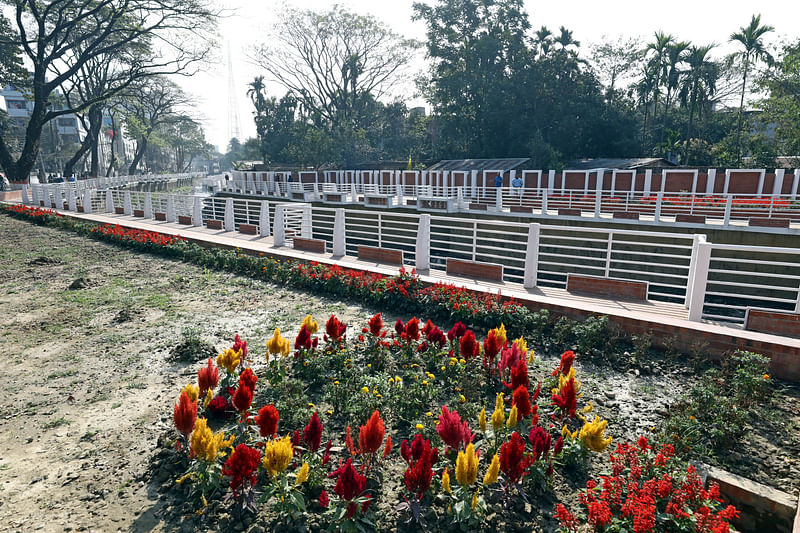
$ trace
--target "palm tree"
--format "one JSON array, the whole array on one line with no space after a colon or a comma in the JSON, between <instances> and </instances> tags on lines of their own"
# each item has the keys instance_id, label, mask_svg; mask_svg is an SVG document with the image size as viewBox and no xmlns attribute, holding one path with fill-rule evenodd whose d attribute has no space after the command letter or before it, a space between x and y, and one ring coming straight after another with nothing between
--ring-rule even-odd
<instances>
[{"instance_id":1,"label":"palm tree","mask_svg":"<svg viewBox=\"0 0 800 533\"><path fill-rule=\"evenodd\" d=\"M547 56L549 52L550 48L552 44L552 38L553 34L547 27L543 25L540 29L535 32L536 36L534 41L539 45L542 55L543 56Z\"/></svg>"},{"instance_id":2,"label":"palm tree","mask_svg":"<svg viewBox=\"0 0 800 533\"><path fill-rule=\"evenodd\" d=\"M660 139L664 141L664 135L666 131L667 115L671 102L673 91L677 89L683 72L679 66L685 61L685 53L691 43L682 41L672 43L667 46L665 62L664 75L662 82L666 89L664 108L662 115L662 129Z\"/></svg>"},{"instance_id":3,"label":"palm tree","mask_svg":"<svg viewBox=\"0 0 800 533\"><path fill-rule=\"evenodd\" d=\"M738 54L742 58L743 68L743 79L738 117L737 134L737 159L741 164L741 139L744 97L745 97L747 79L750 66L760 60L764 60L770 63L772 58L765 48L762 38L765 34L774 30L772 26L760 24L760 14L758 15L753 15L750 23L747 27L743 27L737 32L732 33L729 40L740 42L744 49Z\"/></svg>"},{"instance_id":4,"label":"palm tree","mask_svg":"<svg viewBox=\"0 0 800 533\"><path fill-rule=\"evenodd\" d=\"M562 49L566 50L568 46L572 45L579 49L580 45L580 42L573 39L573 32L567 29L563 26L559 27L560 35L553 40L560 45Z\"/></svg>"},{"instance_id":5,"label":"palm tree","mask_svg":"<svg viewBox=\"0 0 800 533\"><path fill-rule=\"evenodd\" d=\"M688 99L689 114L684 151L683 164L689 165L689 148L695 111L698 100L705 100L716 92L716 83L718 76L718 65L709 59L709 53L716 45L712 43L705 46L689 46L685 60L689 67L684 76L681 85L680 98L684 106Z\"/></svg>"},{"instance_id":6,"label":"palm tree","mask_svg":"<svg viewBox=\"0 0 800 533\"><path fill-rule=\"evenodd\" d=\"M653 77L653 99L654 105L653 116L657 118L657 107L660 94L660 87L665 76L665 60L667 56L668 48L674 41L674 37L670 34L666 34L660 31L654 33L655 40L646 46L645 53L653 51L654 55L650 58L647 68Z\"/></svg>"}]
</instances>

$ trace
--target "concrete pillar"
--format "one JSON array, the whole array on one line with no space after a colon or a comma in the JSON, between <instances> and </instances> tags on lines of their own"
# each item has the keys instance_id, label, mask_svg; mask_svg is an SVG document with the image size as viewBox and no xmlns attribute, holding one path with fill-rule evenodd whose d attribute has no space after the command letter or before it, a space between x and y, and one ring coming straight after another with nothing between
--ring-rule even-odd
<instances>
[{"instance_id":1,"label":"concrete pillar","mask_svg":"<svg viewBox=\"0 0 800 533\"><path fill-rule=\"evenodd\" d=\"M503 207L503 198L502 194L503 192L503 188L501 187L496 187L496 193L495 206L498 211L502 211Z\"/></svg>"},{"instance_id":2,"label":"concrete pillar","mask_svg":"<svg viewBox=\"0 0 800 533\"><path fill-rule=\"evenodd\" d=\"M144 207L143 205L144 217L146 219L153 219L152 199L151 194L148 190L144 194Z\"/></svg>"},{"instance_id":3,"label":"concrete pillar","mask_svg":"<svg viewBox=\"0 0 800 533\"><path fill-rule=\"evenodd\" d=\"M40 185L34 185L36 186L32 186L32 197L33 205L37 207L38 207L40 203L41 191L42 186Z\"/></svg>"},{"instance_id":4,"label":"concrete pillar","mask_svg":"<svg viewBox=\"0 0 800 533\"><path fill-rule=\"evenodd\" d=\"M123 195L123 209L125 215L130 216L133 214L131 195L130 191L126 190Z\"/></svg>"},{"instance_id":5,"label":"concrete pillar","mask_svg":"<svg viewBox=\"0 0 800 533\"><path fill-rule=\"evenodd\" d=\"M731 211L732 207L732 196L728 195L726 198L726 202L725 206L723 224L724 226L728 226L730 222Z\"/></svg>"},{"instance_id":6,"label":"concrete pillar","mask_svg":"<svg viewBox=\"0 0 800 533\"><path fill-rule=\"evenodd\" d=\"M91 198L91 190L87 188L84 190L83 201L83 205L84 213L90 214L92 213Z\"/></svg>"},{"instance_id":7,"label":"concrete pillar","mask_svg":"<svg viewBox=\"0 0 800 533\"><path fill-rule=\"evenodd\" d=\"M542 204L541 213L542 217L547 215L548 207L548 195L549 193L546 189L543 193L542 198Z\"/></svg>"},{"instance_id":8,"label":"concrete pillar","mask_svg":"<svg viewBox=\"0 0 800 533\"><path fill-rule=\"evenodd\" d=\"M274 244L277 247L281 247L285 245L285 206L278 204L275 209L273 226Z\"/></svg>"},{"instance_id":9,"label":"concrete pillar","mask_svg":"<svg viewBox=\"0 0 800 533\"><path fill-rule=\"evenodd\" d=\"M729 189L731 173L731 169L726 169L724 185L723 190L723 194L727 194Z\"/></svg>"},{"instance_id":10,"label":"concrete pillar","mask_svg":"<svg viewBox=\"0 0 800 533\"><path fill-rule=\"evenodd\" d=\"M691 292L693 287L699 244L706 241L707 236L704 234L694 234L688 275L687 280L687 285L685 303L685 308L689 310L691 299Z\"/></svg>"},{"instance_id":11,"label":"concrete pillar","mask_svg":"<svg viewBox=\"0 0 800 533\"><path fill-rule=\"evenodd\" d=\"M115 213L115 209L114 202L112 194L112 189L105 189L106 212L111 214ZM59 195L60 197L60 192Z\"/></svg>"},{"instance_id":12,"label":"concrete pillar","mask_svg":"<svg viewBox=\"0 0 800 533\"><path fill-rule=\"evenodd\" d=\"M168 195L167 199L166 216L166 222L174 222L177 220L175 210L174 195Z\"/></svg>"},{"instance_id":13,"label":"concrete pillar","mask_svg":"<svg viewBox=\"0 0 800 533\"><path fill-rule=\"evenodd\" d=\"M794 174L793 185L791 194L792 200L795 200L797 196L798 188L799 183L800 185L800 169L796 169Z\"/></svg>"},{"instance_id":14,"label":"concrete pillar","mask_svg":"<svg viewBox=\"0 0 800 533\"><path fill-rule=\"evenodd\" d=\"M64 204L65 206L63 187L59 186L60 187L56 187L55 196L56 207L60 210L64 210Z\"/></svg>"},{"instance_id":15,"label":"concrete pillar","mask_svg":"<svg viewBox=\"0 0 800 533\"><path fill-rule=\"evenodd\" d=\"M554 190L555 186L555 170L549 170L548 173L548 179L547 192L551 194Z\"/></svg>"},{"instance_id":16,"label":"concrete pillar","mask_svg":"<svg viewBox=\"0 0 800 533\"><path fill-rule=\"evenodd\" d=\"M523 283L523 287L529 289L535 287L537 283L538 261L538 254L540 231L541 225L538 223L531 223L529 227L526 251Z\"/></svg>"},{"instance_id":17,"label":"concrete pillar","mask_svg":"<svg viewBox=\"0 0 800 533\"><path fill-rule=\"evenodd\" d=\"M459 210L463 209L465 205L463 193L463 187L457 187L457 201L456 208Z\"/></svg>"},{"instance_id":18,"label":"concrete pillar","mask_svg":"<svg viewBox=\"0 0 800 533\"><path fill-rule=\"evenodd\" d=\"M785 169L781 168L775 170L775 177L773 185L772 194L775 195L780 195L782 191L785 174Z\"/></svg>"},{"instance_id":19,"label":"concrete pillar","mask_svg":"<svg viewBox=\"0 0 800 533\"><path fill-rule=\"evenodd\" d=\"M261 237L270 237L269 207L269 202L263 199L260 204L259 221L259 232Z\"/></svg>"},{"instance_id":20,"label":"concrete pillar","mask_svg":"<svg viewBox=\"0 0 800 533\"><path fill-rule=\"evenodd\" d=\"M659 222L661 217L661 213L662 209L664 192L660 190L657 194L656 204L654 216L654 222ZM662 179L662 186L664 182Z\"/></svg>"},{"instance_id":21,"label":"concrete pillar","mask_svg":"<svg viewBox=\"0 0 800 533\"><path fill-rule=\"evenodd\" d=\"M224 227L225 231L234 231L235 227L234 219L233 204L233 198L225 198L224 219Z\"/></svg>"},{"instance_id":22,"label":"concrete pillar","mask_svg":"<svg viewBox=\"0 0 800 533\"><path fill-rule=\"evenodd\" d=\"M706 188L706 194L713 194L714 190L716 175L716 169L708 169Z\"/></svg>"},{"instance_id":23,"label":"concrete pillar","mask_svg":"<svg viewBox=\"0 0 800 533\"><path fill-rule=\"evenodd\" d=\"M690 290L690 295L689 312L688 317L690 321L701 321L707 284L712 249L712 245L703 238L698 245L692 283Z\"/></svg>"},{"instance_id":24,"label":"concrete pillar","mask_svg":"<svg viewBox=\"0 0 800 533\"><path fill-rule=\"evenodd\" d=\"M30 189L29 185L24 185L22 188L22 199L23 205L30 205L29 190Z\"/></svg>"},{"instance_id":25,"label":"concrete pillar","mask_svg":"<svg viewBox=\"0 0 800 533\"><path fill-rule=\"evenodd\" d=\"M193 207L192 222L194 227L200 227L203 225L202 204L202 199L199 197L195 197L194 200Z\"/></svg>"},{"instance_id":26,"label":"concrete pillar","mask_svg":"<svg viewBox=\"0 0 800 533\"><path fill-rule=\"evenodd\" d=\"M471 198L475 198L477 195L478 172L477 170L476 170L472 170L471 173Z\"/></svg>"},{"instance_id":27,"label":"concrete pillar","mask_svg":"<svg viewBox=\"0 0 800 533\"><path fill-rule=\"evenodd\" d=\"M335 214L333 236L333 247L332 251L334 257L342 257L346 255L345 209L343 208L335 208Z\"/></svg>"},{"instance_id":28,"label":"concrete pillar","mask_svg":"<svg viewBox=\"0 0 800 533\"><path fill-rule=\"evenodd\" d=\"M416 244L416 262L415 266L418 271L426 270L430 270L430 222L431 218L430 214L425 213L420 215L419 219L418 232Z\"/></svg>"},{"instance_id":29,"label":"concrete pillar","mask_svg":"<svg viewBox=\"0 0 800 533\"><path fill-rule=\"evenodd\" d=\"M301 206L301 220L300 237L308 239L312 238L312 208L310 204L306 204Z\"/></svg>"},{"instance_id":30,"label":"concrete pillar","mask_svg":"<svg viewBox=\"0 0 800 533\"><path fill-rule=\"evenodd\" d=\"M643 194L647 195L649 196L652 192L652 169L646 169L645 173Z\"/></svg>"},{"instance_id":31,"label":"concrete pillar","mask_svg":"<svg viewBox=\"0 0 800 533\"><path fill-rule=\"evenodd\" d=\"M67 191L67 197L68 207L70 211L77 211L77 205L74 188L68 186ZM34 187L34 194L36 190ZM38 202L35 203L38 205Z\"/></svg>"}]
</instances>

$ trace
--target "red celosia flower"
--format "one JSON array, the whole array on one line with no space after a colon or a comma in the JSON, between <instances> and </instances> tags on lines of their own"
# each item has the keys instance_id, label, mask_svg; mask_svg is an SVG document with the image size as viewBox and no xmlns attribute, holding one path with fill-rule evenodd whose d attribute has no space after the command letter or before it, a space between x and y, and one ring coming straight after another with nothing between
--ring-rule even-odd
<instances>
[{"instance_id":1,"label":"red celosia flower","mask_svg":"<svg viewBox=\"0 0 800 533\"><path fill-rule=\"evenodd\" d=\"M338 478L334 490L338 496L344 500L349 501L358 496L366 489L366 477L358 473L353 466L352 462L352 458L348 458L347 462L329 475L330 478Z\"/></svg>"},{"instance_id":2,"label":"red celosia flower","mask_svg":"<svg viewBox=\"0 0 800 533\"><path fill-rule=\"evenodd\" d=\"M241 360L244 361L248 353L247 348L247 342L242 340L238 334L236 334L232 348L234 352L241 350L242 354Z\"/></svg>"},{"instance_id":3,"label":"red celosia flower","mask_svg":"<svg viewBox=\"0 0 800 533\"><path fill-rule=\"evenodd\" d=\"M525 354L518 348L517 344L511 344L510 346L502 351L500 361L498 364L498 369L502 376L505 371L509 370L517 366L520 360L525 360Z\"/></svg>"},{"instance_id":4,"label":"red celosia flower","mask_svg":"<svg viewBox=\"0 0 800 533\"><path fill-rule=\"evenodd\" d=\"M279 411L272 405L266 405L259 410L257 415L255 421L259 428L260 435L263 437L273 437L276 433L279 420Z\"/></svg>"},{"instance_id":5,"label":"red celosia flower","mask_svg":"<svg viewBox=\"0 0 800 533\"><path fill-rule=\"evenodd\" d=\"M532 428L528 438L532 445L532 454L534 462L543 457L547 457L548 456L551 444L551 436L542 428L537 426ZM562 440L562 446L563 444L563 438Z\"/></svg>"},{"instance_id":6,"label":"red celosia flower","mask_svg":"<svg viewBox=\"0 0 800 533\"><path fill-rule=\"evenodd\" d=\"M239 383L240 387L244 386L250 389L251 393L254 393L255 389L258 379L254 373L251 368L247 367L241 374L239 378Z\"/></svg>"},{"instance_id":7,"label":"red celosia flower","mask_svg":"<svg viewBox=\"0 0 800 533\"><path fill-rule=\"evenodd\" d=\"M417 434L409 447L405 439L401 445L401 456L405 459L409 466L404 475L404 483L408 491L412 493L420 500L430 486L430 484L433 474L432 466L438 461L438 448L431 448L429 440L423 439L421 435Z\"/></svg>"},{"instance_id":8,"label":"red celosia flower","mask_svg":"<svg viewBox=\"0 0 800 533\"><path fill-rule=\"evenodd\" d=\"M447 341L446 337L442 330L435 326L432 326L429 330L425 332L427 340L431 343L435 343L439 345L439 347L443 346Z\"/></svg>"},{"instance_id":9,"label":"red celosia flower","mask_svg":"<svg viewBox=\"0 0 800 533\"><path fill-rule=\"evenodd\" d=\"M453 341L454 339L462 337L466 333L467 329L465 325L460 322L456 322L447 335L447 336L450 341Z\"/></svg>"},{"instance_id":10,"label":"red celosia flower","mask_svg":"<svg viewBox=\"0 0 800 533\"><path fill-rule=\"evenodd\" d=\"M484 367L488 368L493 365L496 358L503 346L500 342L500 337L494 329L489 331L489 333L483 344L484 352Z\"/></svg>"},{"instance_id":11,"label":"red celosia flower","mask_svg":"<svg viewBox=\"0 0 800 533\"><path fill-rule=\"evenodd\" d=\"M380 447L383 442L385 430L384 423L380 417L379 411L375 410L366 424L360 428L359 437L359 444L361 453L375 453Z\"/></svg>"},{"instance_id":12,"label":"red celosia flower","mask_svg":"<svg viewBox=\"0 0 800 533\"><path fill-rule=\"evenodd\" d=\"M500 469L511 483L518 483L526 473L527 469L533 461L531 456L525 454L525 444L518 432L514 432L508 442L504 443L500 449Z\"/></svg>"},{"instance_id":13,"label":"red celosia flower","mask_svg":"<svg viewBox=\"0 0 800 533\"><path fill-rule=\"evenodd\" d=\"M352 519L355 515L358 509L358 507L355 502L350 502L347 507L346 510L346 514L345 518L349 520L350 519Z\"/></svg>"},{"instance_id":14,"label":"red celosia flower","mask_svg":"<svg viewBox=\"0 0 800 533\"><path fill-rule=\"evenodd\" d=\"M304 429L304 441L312 452L316 452L320 446L323 427L317 412L314 412L308 424Z\"/></svg>"},{"instance_id":15,"label":"red celosia flower","mask_svg":"<svg viewBox=\"0 0 800 533\"><path fill-rule=\"evenodd\" d=\"M340 340L346 331L347 325L336 318L335 315L331 315L331 316L326 323L326 332L329 338L335 341Z\"/></svg>"},{"instance_id":16,"label":"red celosia flower","mask_svg":"<svg viewBox=\"0 0 800 533\"><path fill-rule=\"evenodd\" d=\"M173 419L175 426L181 434L187 437L193 430L196 421L197 415L198 404L190 399L186 391L182 391L178 401L174 405Z\"/></svg>"},{"instance_id":17,"label":"red celosia flower","mask_svg":"<svg viewBox=\"0 0 800 533\"><path fill-rule=\"evenodd\" d=\"M575 388L574 378L570 378L566 383L563 390L556 394L552 394L552 404L557 406L565 413L569 414L570 418L574 418L577 402L577 398Z\"/></svg>"},{"instance_id":18,"label":"red celosia flower","mask_svg":"<svg viewBox=\"0 0 800 533\"><path fill-rule=\"evenodd\" d=\"M260 462L261 456L259 451L244 444L239 444L225 463L222 469L222 475L231 477L230 487L236 496L239 487L249 482L251 486L255 485L257 477L257 470Z\"/></svg>"},{"instance_id":19,"label":"red celosia flower","mask_svg":"<svg viewBox=\"0 0 800 533\"><path fill-rule=\"evenodd\" d=\"M383 325L382 316L381 318L381 313L378 313L372 317L369 321L369 329L371 334L375 336L380 336L382 331Z\"/></svg>"},{"instance_id":20,"label":"red celosia flower","mask_svg":"<svg viewBox=\"0 0 800 533\"><path fill-rule=\"evenodd\" d=\"M436 327L430 319L428 319L426 323L422 329L422 333L426 335L427 336L430 331Z\"/></svg>"},{"instance_id":21,"label":"red celosia flower","mask_svg":"<svg viewBox=\"0 0 800 533\"><path fill-rule=\"evenodd\" d=\"M395 324L395 331L398 336L402 335L405 331L405 327L401 319L399 317Z\"/></svg>"},{"instance_id":22,"label":"red celosia flower","mask_svg":"<svg viewBox=\"0 0 800 533\"><path fill-rule=\"evenodd\" d=\"M207 366L201 367L198 372L198 377L199 397L203 399L209 389L214 389L217 385L219 381L219 369L213 365L212 357L208 357Z\"/></svg>"},{"instance_id":23,"label":"red celosia flower","mask_svg":"<svg viewBox=\"0 0 800 533\"><path fill-rule=\"evenodd\" d=\"M532 408L529 395L528 390L525 386L519 386L514 390L512 398L512 406L517 405L518 414L520 418L524 418L528 416L532 413Z\"/></svg>"},{"instance_id":24,"label":"red celosia flower","mask_svg":"<svg viewBox=\"0 0 800 533\"><path fill-rule=\"evenodd\" d=\"M436 428L436 431L448 447L455 449L459 449L462 445L465 446L472 441L472 434L466 421L462 422L459 414L455 411L450 412L447 406L442 406L441 414L439 418L439 423Z\"/></svg>"},{"instance_id":25,"label":"red celosia flower","mask_svg":"<svg viewBox=\"0 0 800 533\"><path fill-rule=\"evenodd\" d=\"M476 340L474 333L470 330L468 331L461 337L459 345L460 355L467 359L480 355L480 344Z\"/></svg>"},{"instance_id":26,"label":"red celosia flower","mask_svg":"<svg viewBox=\"0 0 800 533\"><path fill-rule=\"evenodd\" d=\"M391 453L393 446L393 442L390 434L389 436L387 436L386 442L382 456L384 459Z\"/></svg>"},{"instance_id":27,"label":"red celosia flower","mask_svg":"<svg viewBox=\"0 0 800 533\"><path fill-rule=\"evenodd\" d=\"M312 345L311 333L307 328L305 324L303 324L297 336L296 336L294 348L297 350L304 349L311 349Z\"/></svg>"},{"instance_id":28,"label":"red celosia flower","mask_svg":"<svg viewBox=\"0 0 800 533\"><path fill-rule=\"evenodd\" d=\"M345 440L346 448L350 451L351 455L356 455L357 453L351 434L351 427L348 425L346 429L346 438Z\"/></svg>"},{"instance_id":29,"label":"red celosia flower","mask_svg":"<svg viewBox=\"0 0 800 533\"><path fill-rule=\"evenodd\" d=\"M301 438L300 430L295 430L292 437L292 443L294 448L296 449L300 446L300 442Z\"/></svg>"},{"instance_id":30,"label":"red celosia flower","mask_svg":"<svg viewBox=\"0 0 800 533\"><path fill-rule=\"evenodd\" d=\"M232 398L232 402L238 411L243 413L250 408L253 398L253 391L247 386L242 384L235 391Z\"/></svg>"},{"instance_id":31,"label":"red celosia flower","mask_svg":"<svg viewBox=\"0 0 800 533\"><path fill-rule=\"evenodd\" d=\"M503 382L504 385L512 390L514 390L521 386L528 387L530 383L529 381L527 363L524 359L520 359L511 370L511 376L510 383Z\"/></svg>"},{"instance_id":32,"label":"red celosia flower","mask_svg":"<svg viewBox=\"0 0 800 533\"><path fill-rule=\"evenodd\" d=\"M564 352L561 356L560 365L554 370L552 375L556 376L560 373L567 375L572 367L575 357L574 351L569 350Z\"/></svg>"},{"instance_id":33,"label":"red celosia flower","mask_svg":"<svg viewBox=\"0 0 800 533\"><path fill-rule=\"evenodd\" d=\"M415 317L414 317L406 323L405 328L405 333L409 339L417 341L419 340L420 336L419 320Z\"/></svg>"},{"instance_id":34,"label":"red celosia flower","mask_svg":"<svg viewBox=\"0 0 800 533\"><path fill-rule=\"evenodd\" d=\"M426 457L430 460L431 465L438 463L438 448L435 447L431 449L430 442L429 440L423 438L421 434L416 434L415 437L410 446L405 439L401 444L401 455L406 462L410 465L415 461L418 461Z\"/></svg>"},{"instance_id":35,"label":"red celosia flower","mask_svg":"<svg viewBox=\"0 0 800 533\"><path fill-rule=\"evenodd\" d=\"M321 465L323 466L327 465L328 462L330 462L330 452L332 445L332 439L329 439L329 440L326 446L323 456L321 460Z\"/></svg>"},{"instance_id":36,"label":"red celosia flower","mask_svg":"<svg viewBox=\"0 0 800 533\"><path fill-rule=\"evenodd\" d=\"M327 509L329 505L329 498L327 492L323 489L320 494L319 497L319 503L322 508Z\"/></svg>"},{"instance_id":37,"label":"red celosia flower","mask_svg":"<svg viewBox=\"0 0 800 533\"><path fill-rule=\"evenodd\" d=\"M564 443L564 439L563 436L559 436L559 437L556 441L553 447L553 453L557 455L558 454L563 450Z\"/></svg>"},{"instance_id":38,"label":"red celosia flower","mask_svg":"<svg viewBox=\"0 0 800 533\"><path fill-rule=\"evenodd\" d=\"M231 406L227 398L223 396L217 396L212 399L207 408L207 412L212 416L219 417L228 417L232 414L230 412Z\"/></svg>"}]
</instances>

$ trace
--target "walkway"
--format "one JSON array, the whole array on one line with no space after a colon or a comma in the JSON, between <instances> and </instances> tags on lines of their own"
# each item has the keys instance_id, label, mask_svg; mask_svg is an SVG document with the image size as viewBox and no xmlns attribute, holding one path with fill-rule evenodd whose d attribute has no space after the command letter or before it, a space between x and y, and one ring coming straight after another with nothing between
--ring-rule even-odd
<instances>
[{"instance_id":1,"label":"walkway","mask_svg":"<svg viewBox=\"0 0 800 533\"><path fill-rule=\"evenodd\" d=\"M653 344L658 345L668 339L674 339L676 348L689 352L700 351L710 358L719 358L735 349L754 351L772 357L772 375L789 380L800 381L800 339L790 338L744 330L706 322L693 322L688 320L687 311L682 305L659 302L636 302L571 293L562 289L539 287L528 290L517 284L492 282L446 275L443 271L432 270L418 272L423 283L452 282L477 292L499 294L505 298L512 298L533 309L547 309L554 314L579 319L594 315L605 315L617 326L630 335L652 335ZM245 252L260 253L278 258L314 261L325 264L336 264L348 268L390 275L397 274L397 268L359 260L350 256L335 258L328 254L321 254L274 246L272 238L150 220L123 215L105 214L85 214L68 211L58 211L63 215L89 221L117 224L126 227L159 232L170 235L180 235L191 241L226 248L238 248Z\"/></svg>"}]
</instances>

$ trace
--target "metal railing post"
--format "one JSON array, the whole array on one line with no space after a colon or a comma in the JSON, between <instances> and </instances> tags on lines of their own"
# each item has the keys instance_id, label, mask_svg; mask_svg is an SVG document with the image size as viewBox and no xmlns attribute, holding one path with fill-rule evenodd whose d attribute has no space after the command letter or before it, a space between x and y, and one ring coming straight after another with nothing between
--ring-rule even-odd
<instances>
[{"instance_id":1,"label":"metal railing post","mask_svg":"<svg viewBox=\"0 0 800 533\"><path fill-rule=\"evenodd\" d=\"M525 265L524 272L523 287L527 289L536 287L537 281L538 263L540 230L541 226L538 222L529 224L527 244L525 258Z\"/></svg>"},{"instance_id":2,"label":"metal railing post","mask_svg":"<svg viewBox=\"0 0 800 533\"><path fill-rule=\"evenodd\" d=\"M689 307L688 317L690 321L701 321L708 278L709 268L712 248L712 244L705 242L703 238L698 247L691 291L691 299Z\"/></svg>"}]
</instances>

